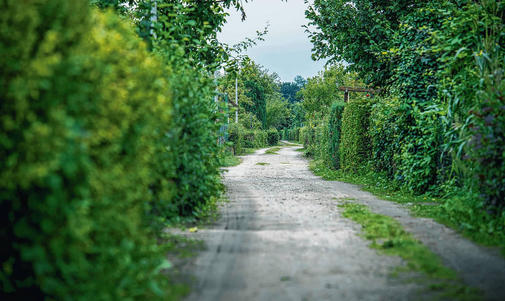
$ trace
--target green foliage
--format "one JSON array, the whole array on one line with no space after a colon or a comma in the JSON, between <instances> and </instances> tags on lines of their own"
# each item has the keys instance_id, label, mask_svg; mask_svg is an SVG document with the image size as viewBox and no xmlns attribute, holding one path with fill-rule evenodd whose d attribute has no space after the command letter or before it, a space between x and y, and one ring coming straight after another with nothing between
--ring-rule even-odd
<instances>
[{"instance_id":1,"label":"green foliage","mask_svg":"<svg viewBox=\"0 0 505 301\"><path fill-rule=\"evenodd\" d=\"M393 48L393 40L394 32L400 25L400 18L418 7L420 2L369 0L359 0L353 1L351 6L347 0L315 0L306 11L306 16L310 21L309 25L313 25L316 30L312 30L310 36L313 46L313 59L325 58L334 63L344 60L350 64L350 68L359 73L360 78L364 79L367 84L384 87L390 82L393 74L393 58L384 58L380 54Z\"/></svg>"},{"instance_id":2,"label":"green foliage","mask_svg":"<svg viewBox=\"0 0 505 301\"><path fill-rule=\"evenodd\" d=\"M159 271L170 266L147 225L147 204L165 194L169 197L172 185L163 179L162 169L152 169L161 155L156 152L166 146L162 138L170 121L171 105L171 90L167 89L166 70L158 58L150 55L130 27L112 14L90 13L87 1L53 1L42 5L37 1L8 1L1 5L2 20L6 20L0 32L2 60L1 76L2 88L0 152L3 159L1 163L0 204L3 220L7 222L1 233L4 244L1 254L2 270L0 274L3 292L17 299L37 298L90 300L145 299L168 299L166 278Z\"/></svg>"},{"instance_id":3,"label":"green foliage","mask_svg":"<svg viewBox=\"0 0 505 301\"><path fill-rule=\"evenodd\" d=\"M341 133L342 117L344 109L344 103L336 102L332 104L331 110L329 115L328 128L328 146L329 162L331 167L335 169L340 169L340 153Z\"/></svg>"},{"instance_id":4,"label":"green foliage","mask_svg":"<svg viewBox=\"0 0 505 301\"><path fill-rule=\"evenodd\" d=\"M166 218L174 216L193 216L198 217L198 208L205 205L207 201L213 198L218 198L222 190L222 186L220 182L219 159L221 148L217 143L219 126L217 113L218 111L213 98L214 93L212 81L204 75L184 66L176 66L177 70L169 77L173 98L173 116L172 121L169 125L170 129L166 133L166 138L169 142L168 153L176 173L167 178L172 181L177 188L173 201L170 206L161 209L161 215Z\"/></svg>"},{"instance_id":5,"label":"green foliage","mask_svg":"<svg viewBox=\"0 0 505 301\"><path fill-rule=\"evenodd\" d=\"M364 99L357 99L347 103L342 113L341 130L340 155L340 164L342 169L351 172L357 172L364 166L366 166L370 158L370 149L368 128L371 105L370 100Z\"/></svg>"},{"instance_id":6,"label":"green foliage","mask_svg":"<svg viewBox=\"0 0 505 301\"><path fill-rule=\"evenodd\" d=\"M280 86L280 93L281 91L283 97L291 104L301 101L301 100L297 94L306 84L307 82L304 78L299 75L298 75L294 78L294 82L282 82Z\"/></svg>"},{"instance_id":7,"label":"green foliage","mask_svg":"<svg viewBox=\"0 0 505 301\"><path fill-rule=\"evenodd\" d=\"M405 2L395 1L359 0L350 5L348 1L335 1L317 0L306 11L312 25L317 25L311 34L315 58L328 58L334 61L344 60L350 63L349 69L356 71L365 82L382 88L383 97L372 111L371 130L373 163L376 170L385 173L415 193L433 192L442 193L446 183L479 191L481 199L499 211L502 206L503 171L500 167L503 138L498 110L503 104L501 82L504 52L503 17L505 8L503 2L488 0L481 1L459 0Z\"/></svg>"},{"instance_id":8,"label":"green foliage","mask_svg":"<svg viewBox=\"0 0 505 301\"><path fill-rule=\"evenodd\" d=\"M230 47L218 41L217 34L226 22L227 10L233 8L242 12L243 20L246 16L242 6L244 1L238 0L223 0L218 2L211 0L88 0L101 8L112 7L121 13L129 15L136 24L138 34L152 45L163 48L167 51L180 53L177 58L178 64L182 63L203 69L213 71L218 68L229 59Z\"/></svg>"},{"instance_id":9,"label":"green foliage","mask_svg":"<svg viewBox=\"0 0 505 301\"><path fill-rule=\"evenodd\" d=\"M300 129L300 143L302 143L304 147L305 153L305 155L310 157L314 155L314 149L316 141L316 135L315 137L316 131L315 126L313 123L309 123L309 124L301 128Z\"/></svg>"},{"instance_id":10,"label":"green foliage","mask_svg":"<svg viewBox=\"0 0 505 301\"><path fill-rule=\"evenodd\" d=\"M241 155L243 152L244 142L244 138L245 130L241 124L237 123L231 123L233 124L229 124L228 131L229 135L228 138L232 145L233 154L236 155Z\"/></svg>"},{"instance_id":11,"label":"green foliage","mask_svg":"<svg viewBox=\"0 0 505 301\"><path fill-rule=\"evenodd\" d=\"M244 148L255 148L253 149L264 147L268 145L267 142L267 135L266 131L258 130L246 130L244 133L244 138L243 140L244 144Z\"/></svg>"},{"instance_id":12,"label":"green foliage","mask_svg":"<svg viewBox=\"0 0 505 301\"><path fill-rule=\"evenodd\" d=\"M276 93L267 98L266 107L266 124L268 128L274 128L279 130L288 126L289 121L291 113L289 107L289 103L281 97L280 93Z\"/></svg>"},{"instance_id":13,"label":"green foliage","mask_svg":"<svg viewBox=\"0 0 505 301\"><path fill-rule=\"evenodd\" d=\"M272 128L267 131L267 141L268 145L273 146L278 144L280 139L279 133L276 128Z\"/></svg>"},{"instance_id":14,"label":"green foliage","mask_svg":"<svg viewBox=\"0 0 505 301\"><path fill-rule=\"evenodd\" d=\"M343 66L339 65L333 65L321 72L316 76L312 78L309 78L307 83L303 89L301 89L299 93L303 100L302 104L308 120L319 120L329 113L332 103L343 99L343 92L339 91L337 86L353 85L353 74L347 72Z\"/></svg>"},{"instance_id":15,"label":"green foliage","mask_svg":"<svg viewBox=\"0 0 505 301\"><path fill-rule=\"evenodd\" d=\"M400 159L402 142L401 138L407 135L405 127L404 115L401 108L401 103L397 97L378 99L372 107L370 121L369 133L371 141L371 164L375 171L380 173L384 172L389 179L393 179L397 173L398 167L401 164Z\"/></svg>"}]
</instances>

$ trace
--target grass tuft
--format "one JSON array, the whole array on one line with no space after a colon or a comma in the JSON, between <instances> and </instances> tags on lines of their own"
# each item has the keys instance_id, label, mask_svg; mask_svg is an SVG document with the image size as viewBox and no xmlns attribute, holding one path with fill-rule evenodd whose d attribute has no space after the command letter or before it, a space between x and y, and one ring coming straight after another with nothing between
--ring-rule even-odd
<instances>
[{"instance_id":1,"label":"grass tuft","mask_svg":"<svg viewBox=\"0 0 505 301\"><path fill-rule=\"evenodd\" d=\"M278 154L277 152L281 149L283 148L281 147L278 146L270 148L265 151L265 154Z\"/></svg>"}]
</instances>

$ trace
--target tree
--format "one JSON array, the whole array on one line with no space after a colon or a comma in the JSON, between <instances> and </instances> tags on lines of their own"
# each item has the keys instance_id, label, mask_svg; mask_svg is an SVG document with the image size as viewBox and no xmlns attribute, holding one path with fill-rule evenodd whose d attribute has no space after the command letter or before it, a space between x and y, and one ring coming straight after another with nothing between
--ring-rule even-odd
<instances>
[{"instance_id":1,"label":"tree","mask_svg":"<svg viewBox=\"0 0 505 301\"><path fill-rule=\"evenodd\" d=\"M365 0L315 0L306 11L306 16L310 21L307 28L313 47L313 59L320 59L327 58L331 64L343 61L349 62L351 70L356 71L366 84L383 87L391 84L395 61L393 57L385 57L381 54L394 48L393 38L401 23L401 18L427 2L423 0L403 1Z\"/></svg>"},{"instance_id":2,"label":"tree","mask_svg":"<svg viewBox=\"0 0 505 301\"><path fill-rule=\"evenodd\" d=\"M282 82L280 86L280 90L284 98L288 100L290 104L297 102L301 100L297 95L298 91L304 87L307 82L304 78L299 75L298 75L294 78L294 82Z\"/></svg>"},{"instance_id":3,"label":"tree","mask_svg":"<svg viewBox=\"0 0 505 301\"><path fill-rule=\"evenodd\" d=\"M316 76L309 78L305 87L298 92L298 96L303 99L302 105L307 115L307 119L319 119L327 115L333 102L343 100L343 92L338 90L338 86L347 85L355 85L354 80L355 74L348 72L342 65L334 65L321 72Z\"/></svg>"},{"instance_id":4,"label":"tree","mask_svg":"<svg viewBox=\"0 0 505 301\"><path fill-rule=\"evenodd\" d=\"M284 99L280 93L275 93L268 96L266 106L267 128L275 128L279 130L283 128L288 127L291 113L289 107L289 103Z\"/></svg>"}]
</instances>

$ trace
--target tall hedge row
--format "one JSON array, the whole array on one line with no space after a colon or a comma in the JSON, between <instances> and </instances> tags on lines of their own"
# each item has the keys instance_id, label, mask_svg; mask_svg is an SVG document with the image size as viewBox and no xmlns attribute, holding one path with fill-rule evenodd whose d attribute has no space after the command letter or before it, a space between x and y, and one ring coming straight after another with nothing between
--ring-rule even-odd
<instances>
[{"instance_id":1,"label":"tall hedge row","mask_svg":"<svg viewBox=\"0 0 505 301\"><path fill-rule=\"evenodd\" d=\"M280 139L280 136L278 130L274 128L270 128L272 129L267 130L267 142L269 146L273 146L278 144Z\"/></svg>"},{"instance_id":2,"label":"tall hedge row","mask_svg":"<svg viewBox=\"0 0 505 301\"><path fill-rule=\"evenodd\" d=\"M90 8L88 1L41 0L6 0L1 3L0 54L1 111L0 118L0 206L3 225L0 235L2 241L0 279L3 294L7 299L132 300L171 299L169 285L160 271L168 266L162 246L158 245L155 234L162 221L180 215L197 216L206 203L220 194L216 114L211 81L203 74L183 66L167 65L165 54L149 52L130 24L110 12L103 13Z\"/></svg>"},{"instance_id":3,"label":"tall hedge row","mask_svg":"<svg viewBox=\"0 0 505 301\"><path fill-rule=\"evenodd\" d=\"M370 101L365 99L356 99L347 103L342 113L341 134L341 139L339 151L340 155L340 164L342 169L348 171L355 172L368 163L370 155L370 148L368 130L370 111Z\"/></svg>"},{"instance_id":4,"label":"tall hedge row","mask_svg":"<svg viewBox=\"0 0 505 301\"><path fill-rule=\"evenodd\" d=\"M328 128L328 153L330 161L330 166L334 169L340 169L340 152L341 136L342 116L344 109L344 104L339 102L332 103L331 110L329 115Z\"/></svg>"},{"instance_id":5,"label":"tall hedge row","mask_svg":"<svg viewBox=\"0 0 505 301\"><path fill-rule=\"evenodd\" d=\"M279 142L280 136L279 132L275 129L271 129L267 131L261 130L248 130L244 128L241 124L235 123L231 123L228 128L229 140L233 154L236 155L243 155L246 148L258 148L275 145Z\"/></svg>"}]
</instances>

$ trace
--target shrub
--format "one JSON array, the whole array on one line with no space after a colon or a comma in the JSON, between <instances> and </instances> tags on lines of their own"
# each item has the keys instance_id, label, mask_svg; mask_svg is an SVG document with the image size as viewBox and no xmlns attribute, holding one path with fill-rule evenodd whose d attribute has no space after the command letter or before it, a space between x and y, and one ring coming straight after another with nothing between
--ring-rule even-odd
<instances>
[{"instance_id":1,"label":"shrub","mask_svg":"<svg viewBox=\"0 0 505 301\"><path fill-rule=\"evenodd\" d=\"M150 169L164 134L163 129L170 121L170 99L163 64L148 54L143 43L129 26L113 15L96 13L90 18L89 2L56 0L44 2L8 0L1 5L1 18L6 21L0 32L1 71L1 89L0 179L0 207L3 221L7 222L0 233L3 244L1 255L2 270L0 274L3 293L10 294L8 298L103 300L168 298L164 294L166 279L158 272L164 262L164 254L145 225L146 203L155 196L149 187L160 178ZM161 190L169 191L169 183Z\"/></svg>"},{"instance_id":2,"label":"shrub","mask_svg":"<svg viewBox=\"0 0 505 301\"><path fill-rule=\"evenodd\" d=\"M311 147L313 155L316 160L322 160L326 164L330 164L329 142L328 119L329 118L325 118L324 120L315 127L315 135L313 144Z\"/></svg>"},{"instance_id":3,"label":"shrub","mask_svg":"<svg viewBox=\"0 0 505 301\"><path fill-rule=\"evenodd\" d=\"M212 80L204 74L185 65L173 66L174 71L169 78L173 104L173 117L165 136L168 141L168 152L169 156L164 164L168 164L173 161L174 172L167 179L173 182L177 188L171 204L163 209L163 217L170 218L177 216L198 217L200 209L208 201L219 196L222 191L219 158L222 149L218 144L218 132L221 125L218 121L219 112L213 99L214 89Z\"/></svg>"},{"instance_id":4,"label":"shrub","mask_svg":"<svg viewBox=\"0 0 505 301\"><path fill-rule=\"evenodd\" d=\"M255 146L255 138L254 133L256 133L252 130L245 130L243 137L243 144L245 148L254 148Z\"/></svg>"},{"instance_id":5,"label":"shrub","mask_svg":"<svg viewBox=\"0 0 505 301\"><path fill-rule=\"evenodd\" d=\"M243 138L244 140L244 134L245 130L241 124L237 123L234 123L230 124L228 129L229 137L228 135L229 142L231 142L233 153L235 155L241 155L243 152L244 143Z\"/></svg>"},{"instance_id":6,"label":"shrub","mask_svg":"<svg viewBox=\"0 0 505 301\"><path fill-rule=\"evenodd\" d=\"M267 139L268 145L273 146L273 145L277 145L280 139L279 138L279 133L276 128L272 128L267 131Z\"/></svg>"},{"instance_id":7,"label":"shrub","mask_svg":"<svg viewBox=\"0 0 505 301\"><path fill-rule=\"evenodd\" d=\"M471 166L473 174L472 181L474 186L479 193L486 206L495 212L502 212L502 217L505 217L505 104L505 82L503 78L505 63L503 51L499 47L493 48L488 53L490 58L488 62L484 57L480 57L478 62L482 80L478 94L479 102L470 113L472 114L472 122L470 126L471 137L468 148L467 164ZM502 33L505 26L501 25Z\"/></svg>"},{"instance_id":8,"label":"shrub","mask_svg":"<svg viewBox=\"0 0 505 301\"><path fill-rule=\"evenodd\" d=\"M402 144L401 138L407 134L406 129L405 115L401 108L401 103L397 97L381 98L372 106L371 112L369 133L371 142L371 166L378 172L384 172L392 180L398 169Z\"/></svg>"},{"instance_id":9,"label":"shrub","mask_svg":"<svg viewBox=\"0 0 505 301\"><path fill-rule=\"evenodd\" d=\"M267 136L267 132L262 130L254 130L254 146L255 148L259 148L264 147L268 145Z\"/></svg>"},{"instance_id":10,"label":"shrub","mask_svg":"<svg viewBox=\"0 0 505 301\"><path fill-rule=\"evenodd\" d=\"M249 148L259 148L267 146L267 132L262 130L245 130L243 138L244 146L244 147Z\"/></svg>"},{"instance_id":11,"label":"shrub","mask_svg":"<svg viewBox=\"0 0 505 301\"><path fill-rule=\"evenodd\" d=\"M331 167L335 169L340 169L340 146L341 130L342 114L344 110L344 103L337 102L332 104L328 124L328 146L329 162Z\"/></svg>"},{"instance_id":12,"label":"shrub","mask_svg":"<svg viewBox=\"0 0 505 301\"><path fill-rule=\"evenodd\" d=\"M368 130L370 111L370 100L364 99L355 99L346 104L342 114L341 134L340 153L340 160L341 168L347 171L356 172L367 163L370 157L370 148Z\"/></svg>"}]
</instances>

